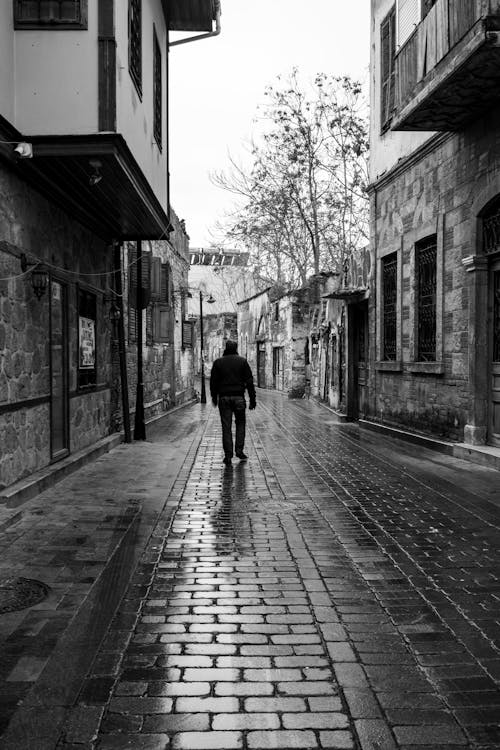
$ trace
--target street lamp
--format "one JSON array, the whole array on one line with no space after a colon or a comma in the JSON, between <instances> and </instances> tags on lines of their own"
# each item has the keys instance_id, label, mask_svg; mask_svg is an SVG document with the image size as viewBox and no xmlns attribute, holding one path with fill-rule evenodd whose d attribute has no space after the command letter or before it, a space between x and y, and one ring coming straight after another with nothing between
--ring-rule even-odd
<instances>
[{"instance_id":1,"label":"street lamp","mask_svg":"<svg viewBox=\"0 0 500 750\"><path fill-rule=\"evenodd\" d=\"M202 404L206 404L205 372L204 371L204 346L203 323L203 293L200 289L199 293L200 315L200 346L201 368L201 392L200 401ZM210 293L206 301L210 304L214 304L215 300Z\"/></svg>"}]
</instances>

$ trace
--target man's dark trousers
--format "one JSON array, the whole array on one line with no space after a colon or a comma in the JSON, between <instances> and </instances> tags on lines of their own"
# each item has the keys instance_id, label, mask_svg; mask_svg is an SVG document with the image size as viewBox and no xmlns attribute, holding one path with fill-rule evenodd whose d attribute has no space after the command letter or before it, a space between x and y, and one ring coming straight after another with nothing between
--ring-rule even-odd
<instances>
[{"instance_id":1,"label":"man's dark trousers","mask_svg":"<svg viewBox=\"0 0 500 750\"><path fill-rule=\"evenodd\" d=\"M244 396L220 396L218 400L219 411L221 420L223 449L226 458L233 458L232 416L234 413L235 423L235 451L236 455L243 453L245 440L246 418L246 404Z\"/></svg>"}]
</instances>

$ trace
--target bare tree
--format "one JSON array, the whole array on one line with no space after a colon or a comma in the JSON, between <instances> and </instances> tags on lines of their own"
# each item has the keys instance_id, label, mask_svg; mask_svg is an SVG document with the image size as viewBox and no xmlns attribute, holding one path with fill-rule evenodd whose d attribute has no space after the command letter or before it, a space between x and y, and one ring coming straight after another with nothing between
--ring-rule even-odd
<instances>
[{"instance_id":1,"label":"bare tree","mask_svg":"<svg viewBox=\"0 0 500 750\"><path fill-rule=\"evenodd\" d=\"M367 241L368 205L366 194L368 143L366 109L360 84L349 78L318 74L307 93L300 86L298 70L294 69L284 81L280 76L277 85L266 88L266 102L260 109L261 133L251 142L250 165L247 169L231 160L229 171L217 173L211 177L215 184L236 194L240 206L228 221L227 233L232 242L240 242L250 253L254 266L268 279L294 287L304 284L308 276L321 270L342 270L351 254Z\"/></svg>"}]
</instances>

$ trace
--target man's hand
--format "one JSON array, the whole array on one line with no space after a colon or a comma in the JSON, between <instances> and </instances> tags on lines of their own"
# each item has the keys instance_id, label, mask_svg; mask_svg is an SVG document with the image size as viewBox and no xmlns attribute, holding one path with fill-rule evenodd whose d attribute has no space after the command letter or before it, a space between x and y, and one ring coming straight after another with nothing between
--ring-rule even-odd
<instances>
[{"instance_id":1,"label":"man's hand","mask_svg":"<svg viewBox=\"0 0 500 750\"><path fill-rule=\"evenodd\" d=\"M212 398L212 403L215 408L217 405L217 398Z\"/></svg>"},{"instance_id":2,"label":"man's hand","mask_svg":"<svg viewBox=\"0 0 500 750\"><path fill-rule=\"evenodd\" d=\"M256 407L256 402L255 400L251 400L249 404L249 408L250 410L254 410Z\"/></svg>"}]
</instances>

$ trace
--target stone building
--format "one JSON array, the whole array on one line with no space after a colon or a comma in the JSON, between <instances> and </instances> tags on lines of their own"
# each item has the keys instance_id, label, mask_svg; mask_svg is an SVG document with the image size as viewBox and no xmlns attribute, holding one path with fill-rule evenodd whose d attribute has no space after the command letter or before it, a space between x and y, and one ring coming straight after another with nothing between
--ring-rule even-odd
<instances>
[{"instance_id":1,"label":"stone building","mask_svg":"<svg viewBox=\"0 0 500 750\"><path fill-rule=\"evenodd\" d=\"M12 483L109 435L118 426L116 397L125 367L116 372L116 345L126 317L120 314L125 258L124 242L167 241L172 226L169 215L166 102L167 86L167 48L169 29L211 32L213 21L221 8L211 0L170 0L167 26L166 4L150 0L82 0L66 3L17 0L0 5L0 487ZM174 392L189 391L189 377L184 369L184 385L177 379ZM173 380L162 392L174 398ZM160 398L159 390L151 387L151 402Z\"/></svg>"},{"instance_id":2,"label":"stone building","mask_svg":"<svg viewBox=\"0 0 500 750\"><path fill-rule=\"evenodd\" d=\"M318 386L311 377L312 395L324 400L333 408L350 419L359 419L369 415L369 393L368 388L369 370L368 309L371 290L373 269L370 247L365 247L351 253L341 276L335 273L323 274L315 282L321 286L320 302L317 301L311 324L311 352L319 358L318 376Z\"/></svg>"},{"instance_id":3,"label":"stone building","mask_svg":"<svg viewBox=\"0 0 500 750\"><path fill-rule=\"evenodd\" d=\"M500 445L500 186L500 153L498 147L500 52L500 3L496 0L425 0L372 0L371 123L371 232L375 282L370 301L371 370L369 386L369 413L370 419L466 443Z\"/></svg>"},{"instance_id":4,"label":"stone building","mask_svg":"<svg viewBox=\"0 0 500 750\"><path fill-rule=\"evenodd\" d=\"M190 253L188 313L195 326L194 357L196 372L200 373L201 363L199 320L200 320L200 293L202 297L201 304L202 308L204 335L204 352L205 372L209 373L214 360L222 354L227 339L237 339L237 307L239 300L249 296L255 292L255 284L252 276L248 271L248 253L235 250L213 247L211 248L191 248Z\"/></svg>"},{"instance_id":5,"label":"stone building","mask_svg":"<svg viewBox=\"0 0 500 750\"><path fill-rule=\"evenodd\" d=\"M238 322L239 350L248 360L254 374L255 383L259 387L282 391L292 398L303 397L306 390L306 366L308 358L309 304L307 290L299 290L283 294L281 290L270 288L238 303Z\"/></svg>"}]
</instances>

